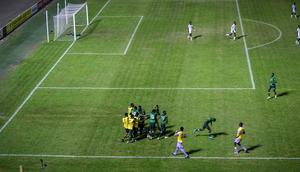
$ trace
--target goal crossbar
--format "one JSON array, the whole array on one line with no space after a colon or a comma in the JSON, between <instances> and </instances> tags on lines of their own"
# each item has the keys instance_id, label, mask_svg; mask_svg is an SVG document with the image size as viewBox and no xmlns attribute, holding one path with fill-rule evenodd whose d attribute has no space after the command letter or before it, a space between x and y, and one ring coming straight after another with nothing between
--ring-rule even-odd
<instances>
[{"instance_id":1,"label":"goal crossbar","mask_svg":"<svg viewBox=\"0 0 300 172\"><path fill-rule=\"evenodd\" d=\"M89 25L88 14L88 9L86 1L85 3L81 4L76 4L68 3L65 8L62 9L57 15L53 17L54 21L54 31L55 35L54 36L54 40L58 39L65 31L72 27L73 27L72 32L73 38L75 41L77 36L76 31L76 27L81 26L87 26ZM76 16L81 10L85 10L85 14L84 12L85 17L84 22L83 21L79 21L84 23L77 24L78 20L77 18L76 20ZM82 13L78 14L80 15Z\"/></svg>"}]
</instances>

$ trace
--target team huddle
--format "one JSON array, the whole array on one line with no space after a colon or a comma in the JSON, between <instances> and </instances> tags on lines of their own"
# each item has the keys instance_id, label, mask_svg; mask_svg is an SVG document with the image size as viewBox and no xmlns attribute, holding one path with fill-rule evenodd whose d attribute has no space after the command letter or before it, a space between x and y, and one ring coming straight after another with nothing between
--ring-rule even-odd
<instances>
[{"instance_id":1,"label":"team huddle","mask_svg":"<svg viewBox=\"0 0 300 172\"><path fill-rule=\"evenodd\" d=\"M233 21L233 23L230 28L230 32L226 34L225 35L235 40L238 38L237 35L237 25L236 21ZM187 27L188 34L186 38L192 41L193 39L193 31L195 31L193 24L192 26L192 21L190 21ZM296 3L294 2L291 7L291 18L295 18L296 19L298 18L297 11ZM298 25L296 31L296 45L300 45L300 25Z\"/></svg>"},{"instance_id":2,"label":"team huddle","mask_svg":"<svg viewBox=\"0 0 300 172\"><path fill-rule=\"evenodd\" d=\"M127 143L131 143L143 138L147 137L148 139L152 139L156 137L157 139L166 138L168 137L166 135L165 137L166 131L166 126L168 122L167 112L165 111L164 110L161 114L160 112L159 105L156 105L148 115L146 113L140 104L138 107L133 104L135 103L131 103L128 108L128 112L125 113L123 118L122 119L123 126L125 130L125 135L122 141ZM145 125L147 120L149 120L149 125ZM159 131L159 133L156 133L156 127Z\"/></svg>"}]
</instances>

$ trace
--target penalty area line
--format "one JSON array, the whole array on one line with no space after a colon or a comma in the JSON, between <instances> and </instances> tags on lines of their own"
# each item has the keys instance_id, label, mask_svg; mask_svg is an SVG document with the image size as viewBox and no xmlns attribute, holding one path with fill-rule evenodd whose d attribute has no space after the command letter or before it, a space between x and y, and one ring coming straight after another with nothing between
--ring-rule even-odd
<instances>
[{"instance_id":1,"label":"penalty area line","mask_svg":"<svg viewBox=\"0 0 300 172\"><path fill-rule=\"evenodd\" d=\"M14 112L4 124L0 129L0 133L2 133L2 132L15 117L28 101L33 95L35 92L46 79L49 75L55 68L60 62L63 58L73 46L75 44L76 40L74 40L63 53L53 65L47 72L43 77L36 85L22 102L17 108ZM94 17L91 22L100 14L111 0L108 0L107 2L99 11Z\"/></svg>"},{"instance_id":2,"label":"penalty area line","mask_svg":"<svg viewBox=\"0 0 300 172\"><path fill-rule=\"evenodd\" d=\"M29 157L48 158L52 158L81 159L184 159L184 157L182 156L176 156L178 157L170 156L112 156L98 155L100 156L94 155L58 155L48 154L50 155L44 154L0 154L0 157ZM191 159L195 159L214 160L300 160L300 157L213 157L197 156L191 157Z\"/></svg>"},{"instance_id":3,"label":"penalty area line","mask_svg":"<svg viewBox=\"0 0 300 172\"><path fill-rule=\"evenodd\" d=\"M129 41L125 49L123 54L126 55L128 50L135 35L142 21L144 16L140 16L140 19L134 30L134 32L133 32Z\"/></svg>"}]
</instances>

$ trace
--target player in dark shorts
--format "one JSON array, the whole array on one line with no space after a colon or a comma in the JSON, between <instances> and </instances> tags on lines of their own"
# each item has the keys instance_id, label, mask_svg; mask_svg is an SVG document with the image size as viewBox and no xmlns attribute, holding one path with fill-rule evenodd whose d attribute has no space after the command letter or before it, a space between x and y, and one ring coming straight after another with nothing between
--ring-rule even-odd
<instances>
[{"instance_id":1,"label":"player in dark shorts","mask_svg":"<svg viewBox=\"0 0 300 172\"><path fill-rule=\"evenodd\" d=\"M272 72L271 77L269 81L269 84L268 95L267 99L270 99L271 97L271 91L272 89L274 93L274 97L277 98L276 88L277 80L274 73L273 74Z\"/></svg>"},{"instance_id":2,"label":"player in dark shorts","mask_svg":"<svg viewBox=\"0 0 300 172\"><path fill-rule=\"evenodd\" d=\"M216 118L211 117L207 119L204 123L202 128L197 128L199 129L195 128L193 130L194 135L196 132L204 131L206 128L209 132L209 138L212 139L213 137L213 135L211 135L212 130L211 129L212 123L215 122L216 122ZM209 125L210 123L210 127Z\"/></svg>"}]
</instances>

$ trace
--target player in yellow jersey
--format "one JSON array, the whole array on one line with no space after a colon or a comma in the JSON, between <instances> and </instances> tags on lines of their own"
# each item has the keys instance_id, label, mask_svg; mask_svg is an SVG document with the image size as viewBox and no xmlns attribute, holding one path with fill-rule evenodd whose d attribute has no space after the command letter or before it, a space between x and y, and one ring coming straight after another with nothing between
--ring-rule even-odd
<instances>
[{"instance_id":1,"label":"player in yellow jersey","mask_svg":"<svg viewBox=\"0 0 300 172\"><path fill-rule=\"evenodd\" d=\"M123 139L122 140L123 143L127 137L128 139L128 132L129 134L128 126L129 120L128 113L125 113L123 118L122 119L123 126L125 130L125 134L126 133Z\"/></svg>"},{"instance_id":2,"label":"player in yellow jersey","mask_svg":"<svg viewBox=\"0 0 300 172\"><path fill-rule=\"evenodd\" d=\"M189 156L185 151L182 144L183 142L183 138L187 136L186 135L183 131L184 129L184 127L180 127L180 131L177 131L175 134L176 137L177 135L177 142L176 149L172 154L173 156L177 156L176 155L179 149L183 154L184 154L185 158L189 159L190 158Z\"/></svg>"},{"instance_id":3,"label":"player in yellow jersey","mask_svg":"<svg viewBox=\"0 0 300 172\"><path fill-rule=\"evenodd\" d=\"M131 114L134 107L134 103L131 103L128 107L128 114Z\"/></svg>"},{"instance_id":4,"label":"player in yellow jersey","mask_svg":"<svg viewBox=\"0 0 300 172\"><path fill-rule=\"evenodd\" d=\"M131 113L129 118L128 122L129 120L128 124L129 136L129 141L128 139L127 143L132 142L134 137L133 134L134 122L135 120L133 115Z\"/></svg>"},{"instance_id":5,"label":"player in yellow jersey","mask_svg":"<svg viewBox=\"0 0 300 172\"><path fill-rule=\"evenodd\" d=\"M243 137L245 134L245 130L243 126L243 124L241 121L239 124L239 128L238 128L236 137L234 141L234 154L237 155L238 155L239 151L237 147L237 145L241 147L244 151L246 153L248 153L247 148L245 146L241 145L241 140L242 142Z\"/></svg>"}]
</instances>

